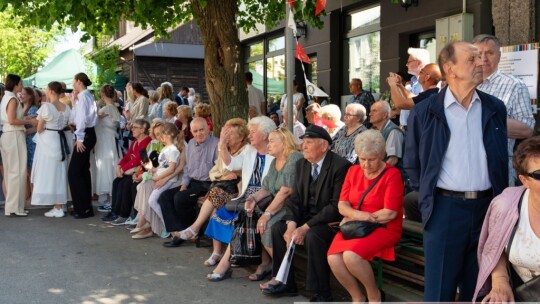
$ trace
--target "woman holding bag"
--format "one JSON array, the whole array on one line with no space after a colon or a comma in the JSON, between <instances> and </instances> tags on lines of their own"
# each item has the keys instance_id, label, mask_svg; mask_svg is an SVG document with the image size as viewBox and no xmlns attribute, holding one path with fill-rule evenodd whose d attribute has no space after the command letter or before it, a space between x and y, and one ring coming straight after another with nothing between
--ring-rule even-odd
<instances>
[{"instance_id":1,"label":"woman holding bag","mask_svg":"<svg viewBox=\"0 0 540 304\"><path fill-rule=\"evenodd\" d=\"M275 123L269 118L264 116L260 116L250 120L248 124L249 136L250 144L245 146L244 150L238 156L232 156L228 151L227 147L231 134L235 130L230 127L224 127L221 132L220 142L218 147L219 157L230 171L242 170L242 188L239 196L232 201L240 200L239 201L245 200L250 195L256 192L261 188L263 179L268 173L271 161L275 158L268 154L268 139L269 135L275 128ZM231 276L230 264L229 261L230 251L228 247L225 253L219 264L213 272L207 275L207 279L211 281L220 281ZM190 230L186 228L185 234L191 234Z\"/></svg>"},{"instance_id":2,"label":"woman holding bag","mask_svg":"<svg viewBox=\"0 0 540 304\"><path fill-rule=\"evenodd\" d=\"M372 268L369 262L375 257L387 260L394 260L394 245L398 243L401 237L402 227L402 204L404 188L402 179L399 170L391 165L384 162L385 150L385 141L379 131L373 130L367 130L358 135L355 140L355 148L360 165L351 166L345 179L338 204L339 211L344 217L341 224L352 221L364 221L386 225L361 238L345 239L341 231L337 233L328 251L328 261L332 271L338 280L347 290L352 298L352 302L365 302L367 297L362 293L361 284L366 289L368 302L379 302L384 301L384 294L377 287Z\"/></svg>"},{"instance_id":3,"label":"woman holding bag","mask_svg":"<svg viewBox=\"0 0 540 304\"><path fill-rule=\"evenodd\" d=\"M302 153L298 152L299 148L295 141L295 137L291 132L284 128L278 128L269 135L268 153L275 157L270 166L268 174L263 181L262 188L257 192L246 199L245 209L251 213L255 210L255 206L257 206L256 211L260 212L264 211L257 221L257 231L261 236L261 241L264 247L261 257L262 261L255 273L249 275L248 279L252 281L260 281L264 279L272 273L272 259L273 253L272 249L271 230L272 225L282 219L285 213L283 207L286 199L291 195L296 175L296 162L303 157ZM268 195L272 195L273 199L267 207L262 211L256 203L259 202Z\"/></svg>"}]
</instances>

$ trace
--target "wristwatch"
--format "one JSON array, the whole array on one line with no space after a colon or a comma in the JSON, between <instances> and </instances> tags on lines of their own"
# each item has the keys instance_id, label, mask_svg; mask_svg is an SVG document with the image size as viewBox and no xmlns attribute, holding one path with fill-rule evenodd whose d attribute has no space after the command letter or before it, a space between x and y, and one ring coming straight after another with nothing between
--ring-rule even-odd
<instances>
[{"instance_id":1,"label":"wristwatch","mask_svg":"<svg viewBox=\"0 0 540 304\"><path fill-rule=\"evenodd\" d=\"M262 214L269 216L267 217L272 218L273 214L271 212L267 211L266 211Z\"/></svg>"}]
</instances>

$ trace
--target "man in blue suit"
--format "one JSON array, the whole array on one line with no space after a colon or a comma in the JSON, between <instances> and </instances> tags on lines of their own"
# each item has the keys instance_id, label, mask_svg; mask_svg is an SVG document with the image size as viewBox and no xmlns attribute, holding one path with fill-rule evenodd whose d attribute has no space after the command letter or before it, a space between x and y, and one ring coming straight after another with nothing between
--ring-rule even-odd
<instances>
[{"instance_id":1,"label":"man in blue suit","mask_svg":"<svg viewBox=\"0 0 540 304\"><path fill-rule=\"evenodd\" d=\"M475 89L482 81L482 64L477 47L465 42L452 42L444 47L439 54L439 65L448 84L444 90L412 108L408 121L404 167L411 180L412 186L419 190L419 203L424 229L425 271L425 285L424 300L430 302L441 302L454 301L456 291L459 286L460 301L472 301L478 273L477 250L479 236L485 214L492 198L502 192L508 185L506 108L500 100Z\"/></svg>"}]
</instances>

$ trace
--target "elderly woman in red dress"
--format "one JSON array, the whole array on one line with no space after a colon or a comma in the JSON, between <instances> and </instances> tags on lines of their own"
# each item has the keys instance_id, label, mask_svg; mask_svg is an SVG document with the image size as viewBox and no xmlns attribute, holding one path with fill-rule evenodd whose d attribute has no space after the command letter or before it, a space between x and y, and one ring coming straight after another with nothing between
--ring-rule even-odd
<instances>
[{"instance_id":1,"label":"elderly woman in red dress","mask_svg":"<svg viewBox=\"0 0 540 304\"><path fill-rule=\"evenodd\" d=\"M384 298L382 291L378 289L370 262L375 256L385 260L394 260L394 245L398 243L401 237L402 229L402 206L404 187L399 170L391 165L384 162L385 150L385 142L380 132L373 130L367 130L358 135L355 140L355 148L360 164L351 167L348 172L343 185L338 205L339 211L344 217L341 223L356 220L385 224L386 227L377 228L370 234L364 237L345 240L341 232L336 235L328 251L328 262L334 274L338 280L347 290L352 297L352 301L362 303L367 299L362 292L361 284L366 289L368 302L381 302ZM383 175L380 179L366 195L361 206L360 210L357 209L361 198L365 191L379 175Z\"/></svg>"}]
</instances>

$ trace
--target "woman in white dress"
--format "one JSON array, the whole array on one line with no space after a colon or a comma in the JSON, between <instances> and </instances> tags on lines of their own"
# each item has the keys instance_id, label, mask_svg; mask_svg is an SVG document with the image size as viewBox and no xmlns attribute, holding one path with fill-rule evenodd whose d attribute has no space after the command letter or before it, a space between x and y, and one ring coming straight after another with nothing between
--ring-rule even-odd
<instances>
[{"instance_id":1,"label":"woman in white dress","mask_svg":"<svg viewBox=\"0 0 540 304\"><path fill-rule=\"evenodd\" d=\"M95 148L96 170L96 194L100 195L100 201L109 201L108 195L112 194L112 185L113 181L116 177L115 168L121 157L121 152L116 139L117 134L116 129L117 125L120 120L120 113L115 105L116 97L116 93L113 86L106 84L100 89L100 95L105 104L98 112L98 119L96 125L97 140Z\"/></svg>"},{"instance_id":2,"label":"woman in white dress","mask_svg":"<svg viewBox=\"0 0 540 304\"><path fill-rule=\"evenodd\" d=\"M44 214L47 217L64 217L63 207L66 203L68 186L67 175L68 163L70 151L64 129L66 128L70 113L70 108L58 100L62 91L62 85L55 81L48 84L46 91L46 96L50 103L43 103L37 113L38 117L37 133L35 137L36 145L36 149L31 174L31 182L34 184L31 205L50 205L54 204L54 208Z\"/></svg>"}]
</instances>

